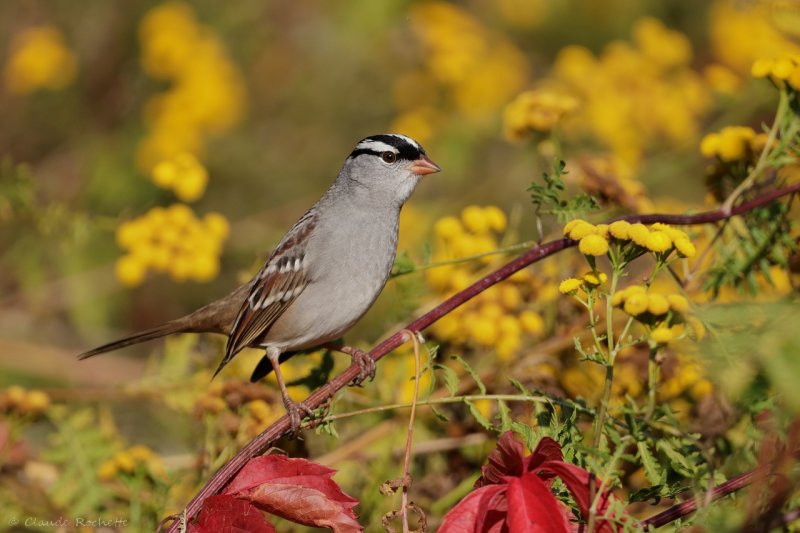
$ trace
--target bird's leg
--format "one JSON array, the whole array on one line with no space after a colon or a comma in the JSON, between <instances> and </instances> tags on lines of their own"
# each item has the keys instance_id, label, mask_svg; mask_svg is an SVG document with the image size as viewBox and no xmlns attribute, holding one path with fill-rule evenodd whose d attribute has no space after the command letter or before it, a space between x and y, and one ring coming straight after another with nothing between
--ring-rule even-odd
<instances>
[{"instance_id":1,"label":"bird's leg","mask_svg":"<svg viewBox=\"0 0 800 533\"><path fill-rule=\"evenodd\" d=\"M275 376L280 389L283 403L288 416L289 415L292 432L295 436L299 432L301 420L302 420L301 413L313 418L314 414L312 410L306 406L301 402L294 402L289 396L280 368L280 351L272 348L267 348L267 355L272 365Z\"/></svg>"},{"instance_id":2,"label":"bird's leg","mask_svg":"<svg viewBox=\"0 0 800 533\"><path fill-rule=\"evenodd\" d=\"M328 343L323 346L327 349L340 352L351 356L353 362L359 365L360 371L358 376L351 382L355 385L360 385L369 377L370 381L374 379L376 368L375 360L366 352L354 347L343 345Z\"/></svg>"}]
</instances>

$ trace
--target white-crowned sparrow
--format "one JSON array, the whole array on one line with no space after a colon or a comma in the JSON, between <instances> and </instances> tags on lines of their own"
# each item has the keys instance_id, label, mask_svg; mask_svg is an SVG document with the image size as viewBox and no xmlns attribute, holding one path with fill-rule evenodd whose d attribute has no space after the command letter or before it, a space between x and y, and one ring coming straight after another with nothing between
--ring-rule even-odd
<instances>
[{"instance_id":1,"label":"white-crowned sparrow","mask_svg":"<svg viewBox=\"0 0 800 533\"><path fill-rule=\"evenodd\" d=\"M284 404L295 429L300 425L300 410L308 410L289 398L279 367L280 362L291 352L319 346L338 338L358 321L375 301L388 279L396 252L400 210L423 175L440 171L417 142L403 135L383 134L362 139L347 158L337 178L320 200L304 214L282 239L258 274L249 282L226 296L205 306L186 316L83 353L80 359L174 333L193 332L215 332L229 335L226 352L215 375L242 349L249 346L264 348L280 387ZM374 373L374 362L363 352L349 351L362 368L361 379Z\"/></svg>"}]
</instances>

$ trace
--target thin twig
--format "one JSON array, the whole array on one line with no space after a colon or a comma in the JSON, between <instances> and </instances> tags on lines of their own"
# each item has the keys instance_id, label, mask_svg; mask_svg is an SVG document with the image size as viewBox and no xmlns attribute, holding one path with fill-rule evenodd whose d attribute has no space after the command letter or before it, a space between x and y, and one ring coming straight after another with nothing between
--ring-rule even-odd
<instances>
[{"instance_id":1,"label":"thin twig","mask_svg":"<svg viewBox=\"0 0 800 533\"><path fill-rule=\"evenodd\" d=\"M641 525L646 529L649 527L655 529L688 515L696 511L698 507L698 501L702 498L698 496L669 508L641 522ZM717 500L743 488L751 484L758 475L761 475L768 470L768 466L762 466L735 477L713 488L704 498L709 503Z\"/></svg>"},{"instance_id":2,"label":"thin twig","mask_svg":"<svg viewBox=\"0 0 800 533\"><path fill-rule=\"evenodd\" d=\"M401 511L403 530L404 533L409 533L407 510L408 512L408 494L411 482L410 470L410 463L412 448L413 433L416 411L416 405L419 394L420 368L418 333L407 330L403 330L410 338L413 344L414 351L415 375L412 401L407 432L407 437L404 458L402 477L404 481L401 494Z\"/></svg>"},{"instance_id":3,"label":"thin twig","mask_svg":"<svg viewBox=\"0 0 800 533\"><path fill-rule=\"evenodd\" d=\"M430 311L403 328L413 331L421 331L487 289L526 267L560 251L576 245L576 241L562 238L535 247L477 281L470 286L446 300ZM288 416L283 416L246 445L217 472L187 505L185 515L189 522L200 512L204 499L220 492L251 458L261 454L279 438L289 432L290 426ZM619 218L624 220L646 223L662 222L678 225L693 225L717 222L763 206L791 193L800 192L800 182L768 192L734 207L728 213L720 209L689 215L667 215L663 214L635 215ZM307 398L304 403L311 409L316 409L329 399L332 394L346 387L360 372L359 365L353 364ZM398 331L373 349L370 354L376 362L402 344L405 335L402 331ZM177 533L180 528L180 521L174 521L169 529L169 533Z\"/></svg>"}]
</instances>

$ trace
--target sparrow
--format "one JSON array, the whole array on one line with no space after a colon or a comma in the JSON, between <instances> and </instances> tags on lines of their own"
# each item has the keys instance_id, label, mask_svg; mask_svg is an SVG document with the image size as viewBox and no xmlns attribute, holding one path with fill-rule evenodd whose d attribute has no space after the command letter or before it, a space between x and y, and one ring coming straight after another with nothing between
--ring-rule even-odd
<instances>
[{"instance_id":1,"label":"sparrow","mask_svg":"<svg viewBox=\"0 0 800 533\"><path fill-rule=\"evenodd\" d=\"M441 170L427 155L419 143L403 134L381 134L362 139L348 156L337 178L325 193L287 232L254 278L225 296L185 316L93 349L77 356L80 360L127 346L177 333L217 333L229 335L225 353L214 376L244 347L263 348L277 380L285 408L295 432L299 427L302 413L313 415L307 407L290 399L278 365L294 353L327 345L350 329L374 303L388 279L396 255L400 211L414 190L421 177ZM374 375L374 362L365 352L354 349L339 349L351 356L361 369L358 382ZM253 375L261 377L267 373L260 363Z\"/></svg>"}]
</instances>

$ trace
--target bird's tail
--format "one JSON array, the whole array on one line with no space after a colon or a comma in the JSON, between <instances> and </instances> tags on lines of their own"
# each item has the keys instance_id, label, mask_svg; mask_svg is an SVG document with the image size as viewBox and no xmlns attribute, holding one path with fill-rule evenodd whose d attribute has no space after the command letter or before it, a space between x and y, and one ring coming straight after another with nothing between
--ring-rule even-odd
<instances>
[{"instance_id":1,"label":"bird's tail","mask_svg":"<svg viewBox=\"0 0 800 533\"><path fill-rule=\"evenodd\" d=\"M179 320L166 323L137 333L132 335L103 345L78 355L79 360L85 359L107 352L116 350L131 345L159 338L175 333L188 332L190 329L183 321Z\"/></svg>"}]
</instances>

